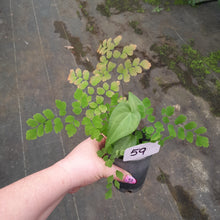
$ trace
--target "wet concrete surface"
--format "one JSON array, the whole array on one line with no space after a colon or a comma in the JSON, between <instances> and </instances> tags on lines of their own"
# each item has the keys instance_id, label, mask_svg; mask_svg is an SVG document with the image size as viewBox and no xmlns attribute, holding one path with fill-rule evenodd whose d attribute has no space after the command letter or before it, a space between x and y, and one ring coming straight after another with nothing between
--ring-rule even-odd
<instances>
[{"instance_id":1,"label":"wet concrete surface","mask_svg":"<svg viewBox=\"0 0 220 220\"><path fill-rule=\"evenodd\" d=\"M96 51L100 41L106 38L115 37L120 34L123 36L122 45L132 43L137 44L138 54L155 62L156 53L150 49L153 44L165 42L170 37L175 45L180 46L194 39L196 49L205 54L220 48L220 7L217 2L211 2L194 8L189 6L175 6L168 12L152 13L153 6L143 4L144 13L127 12L117 13L109 17L104 16L96 10L96 6L103 2L100 0L84 3L77 0L18 0L2 0L0 4L0 141L0 188L18 179L51 165L60 159L85 138L82 128L74 138L69 139L64 132L59 135L50 134L34 141L25 141L25 134L27 127L25 121L35 113L40 112L47 108L55 108L54 100L59 99L67 101L72 99L73 92L76 88L68 84L67 77L70 69L79 67L85 69L95 66L97 62ZM162 148L159 154L152 157L151 164L144 187L138 192L133 194L124 194L114 190L112 200L104 200L105 186L105 179L84 188L72 196L68 194L48 219L80 219L84 220L111 219L170 219L219 219L220 213L220 119L211 113L209 103L199 96L195 96L180 84L177 75L165 65L158 65L135 78L128 84L124 85L122 93L126 95L131 90L142 99L146 96L150 98L154 107L159 107L156 113L163 107L167 105L178 105L180 112L186 114L190 120L196 120L200 126L207 126L211 146L207 149L201 149L185 142L171 141ZM138 36L128 22L135 20L139 22L139 27L144 34ZM160 85L161 80L172 85L167 88L166 93ZM88 21L91 29L91 19L96 31L88 31ZM164 183L159 177L166 177ZM220 75L215 75L218 80Z\"/></svg>"}]
</instances>

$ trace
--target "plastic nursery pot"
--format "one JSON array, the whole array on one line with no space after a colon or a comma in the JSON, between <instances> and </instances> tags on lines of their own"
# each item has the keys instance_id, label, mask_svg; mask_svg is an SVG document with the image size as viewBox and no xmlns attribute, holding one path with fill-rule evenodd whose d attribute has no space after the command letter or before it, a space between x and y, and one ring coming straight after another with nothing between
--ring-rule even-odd
<instances>
[{"instance_id":1,"label":"plastic nursery pot","mask_svg":"<svg viewBox=\"0 0 220 220\"><path fill-rule=\"evenodd\" d=\"M150 156L140 160L132 161L128 161L124 162L123 159L115 159L115 160L114 164L127 171L137 180L136 184L120 183L120 189L118 189L122 192L128 192L133 193L131 192L136 192L141 189L144 183L150 164L150 160L151 156Z\"/></svg>"}]
</instances>

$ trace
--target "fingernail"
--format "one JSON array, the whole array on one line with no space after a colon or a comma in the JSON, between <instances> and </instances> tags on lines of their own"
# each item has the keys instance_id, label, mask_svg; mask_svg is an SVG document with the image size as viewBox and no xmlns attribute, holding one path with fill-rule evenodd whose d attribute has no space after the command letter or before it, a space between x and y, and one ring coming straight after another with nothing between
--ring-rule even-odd
<instances>
[{"instance_id":1,"label":"fingernail","mask_svg":"<svg viewBox=\"0 0 220 220\"><path fill-rule=\"evenodd\" d=\"M137 182L135 178L129 175L127 175L124 180L125 182L131 184L135 184Z\"/></svg>"}]
</instances>

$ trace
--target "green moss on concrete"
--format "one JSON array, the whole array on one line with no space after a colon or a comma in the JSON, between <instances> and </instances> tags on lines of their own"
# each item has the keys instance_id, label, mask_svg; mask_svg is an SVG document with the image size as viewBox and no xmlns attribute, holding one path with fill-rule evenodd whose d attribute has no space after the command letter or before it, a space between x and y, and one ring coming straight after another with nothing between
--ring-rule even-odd
<instances>
[{"instance_id":1,"label":"green moss on concrete","mask_svg":"<svg viewBox=\"0 0 220 220\"><path fill-rule=\"evenodd\" d=\"M158 43L151 46L151 50L157 53L160 65L161 67L161 63L165 65L176 74L181 84L193 94L201 97L209 103L211 112L217 116L220 116L220 83L219 79L220 69L220 50L210 53L206 56L202 55L199 51L193 48L193 44L189 45L184 45L180 48L169 42L167 42L162 44ZM170 88L169 84L166 88ZM163 87L166 87L164 84Z\"/></svg>"},{"instance_id":2,"label":"green moss on concrete","mask_svg":"<svg viewBox=\"0 0 220 220\"><path fill-rule=\"evenodd\" d=\"M109 17L113 14L120 14L120 13L128 11L133 12L143 13L144 11L144 9L142 7L142 1L140 0L105 0L105 2L101 4L98 4L96 9L104 16Z\"/></svg>"},{"instance_id":3,"label":"green moss on concrete","mask_svg":"<svg viewBox=\"0 0 220 220\"><path fill-rule=\"evenodd\" d=\"M134 32L140 35L144 34L143 33L143 32L139 26L139 22L134 20L133 20L129 22L129 25L133 28Z\"/></svg>"}]
</instances>

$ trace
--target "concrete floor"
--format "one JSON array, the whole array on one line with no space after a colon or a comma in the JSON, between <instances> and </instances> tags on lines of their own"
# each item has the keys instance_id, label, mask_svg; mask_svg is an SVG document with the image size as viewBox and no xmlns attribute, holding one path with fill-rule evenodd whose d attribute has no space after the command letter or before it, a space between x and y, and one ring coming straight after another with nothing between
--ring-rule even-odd
<instances>
[{"instance_id":1,"label":"concrete floor","mask_svg":"<svg viewBox=\"0 0 220 220\"><path fill-rule=\"evenodd\" d=\"M220 48L220 6L215 2L203 4L195 8L188 6L172 7L170 12L152 13L153 6L144 5L145 13L126 12L113 15L109 18L103 16L95 9L100 0L96 0L87 4L86 9L88 13L87 17L81 13L79 0L1 0L0 5L0 141L0 188L32 173L49 166L62 158L75 146L84 139L83 130L78 130L78 135L69 139L64 132L59 135L50 134L34 141L25 141L25 133L27 129L26 120L34 114L48 108L55 108L54 100L59 99L67 101L71 100L75 88L66 81L70 68L93 68L97 62L96 50L101 40L121 34L123 38L122 44L135 43L140 52L146 54L152 61L155 54L149 49L154 43L166 41L166 37L172 38L176 45L186 44L190 39L194 39L196 48L205 54ZM105 179L84 188L72 196L68 194L61 203L50 216L51 220L62 219L66 220L75 219L87 220L144 219L162 220L179 219L219 219L220 213L220 118L215 116L211 113L209 104L201 97L192 95L189 91L179 85L172 87L164 94L156 79L160 77L169 82L178 82L177 75L163 66L153 68L148 75L149 87L144 86L144 77L135 78L132 82L124 86L122 91L125 95L130 89L142 98L146 96L150 97L154 106L162 107L166 105L179 105L181 113L185 114L192 120L197 121L199 125L207 127L211 146L207 149L201 149L185 142L173 141L166 144L159 154L152 157L151 164L144 187L138 192L134 194L124 194L114 190L112 200L104 200L105 186ZM139 21L143 34L138 36L127 23L132 20ZM162 184L158 179L162 171L170 176L166 184ZM89 22L93 23L96 34L86 31ZM71 51L64 47L71 45L75 48Z\"/></svg>"}]
</instances>

